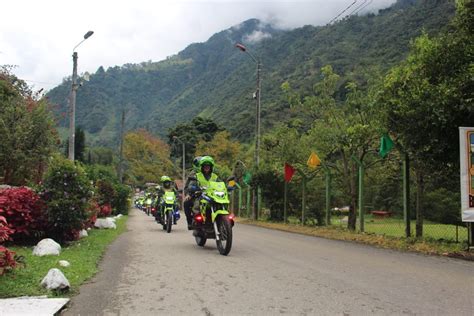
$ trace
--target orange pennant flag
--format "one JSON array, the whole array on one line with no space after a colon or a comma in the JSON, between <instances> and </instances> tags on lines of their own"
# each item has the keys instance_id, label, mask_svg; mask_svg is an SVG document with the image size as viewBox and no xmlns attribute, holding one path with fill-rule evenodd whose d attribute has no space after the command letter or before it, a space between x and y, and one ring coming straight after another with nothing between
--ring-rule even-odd
<instances>
[{"instance_id":1,"label":"orange pennant flag","mask_svg":"<svg viewBox=\"0 0 474 316\"><path fill-rule=\"evenodd\" d=\"M315 168L321 164L321 160L320 159L315 152L312 152L308 159L307 164L309 168Z\"/></svg>"}]
</instances>

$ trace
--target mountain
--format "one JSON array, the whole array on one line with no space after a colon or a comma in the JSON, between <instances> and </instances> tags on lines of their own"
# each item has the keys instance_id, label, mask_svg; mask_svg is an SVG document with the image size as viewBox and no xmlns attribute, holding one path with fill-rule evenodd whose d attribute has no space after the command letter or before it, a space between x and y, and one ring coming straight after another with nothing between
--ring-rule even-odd
<instances>
[{"instance_id":1,"label":"mountain","mask_svg":"<svg viewBox=\"0 0 474 316\"><path fill-rule=\"evenodd\" d=\"M255 56L260 56L262 63L262 129L267 129L291 115L282 98L280 85L288 80L295 89L309 91L317 78L319 69L324 65L331 64L337 73L350 77L374 68L384 72L407 56L410 40L424 32L435 33L444 27L454 14L454 2L446 0L398 0L394 5L375 14L348 17L334 24L319 27L307 26L288 31L279 30L256 19L252 19L215 34L204 43L193 43L176 55L159 62L147 62L112 67L105 70L102 66L80 88L77 95L76 124L86 130L93 145L111 145L117 142L122 109L126 110L126 129L146 128L156 134L165 135L168 129L181 122L189 121L197 115L213 118L217 123L227 128L234 136L244 141L251 140L254 130L255 102L252 98L256 80L256 64L250 57L234 47L235 43L243 42ZM58 105L58 114L67 113L67 100L71 83L68 78L59 86L51 90L47 95L52 102ZM67 127L67 118L59 120L59 125Z\"/></svg>"}]
</instances>

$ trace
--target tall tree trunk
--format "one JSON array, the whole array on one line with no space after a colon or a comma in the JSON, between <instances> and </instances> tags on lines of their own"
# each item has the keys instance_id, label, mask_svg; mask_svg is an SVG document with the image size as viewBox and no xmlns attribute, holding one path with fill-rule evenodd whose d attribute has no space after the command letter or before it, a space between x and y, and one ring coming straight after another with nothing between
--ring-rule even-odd
<instances>
[{"instance_id":1,"label":"tall tree trunk","mask_svg":"<svg viewBox=\"0 0 474 316\"><path fill-rule=\"evenodd\" d=\"M424 188L424 181L423 172L417 168L416 173L417 192L416 197L416 237L422 237L423 235L423 210Z\"/></svg>"},{"instance_id":2,"label":"tall tree trunk","mask_svg":"<svg viewBox=\"0 0 474 316\"><path fill-rule=\"evenodd\" d=\"M342 154L344 173L345 183L347 188L347 192L349 196L349 200L350 206L349 204L348 226L347 226L349 230L355 230L356 226L356 208L355 206L357 202L357 198L355 178L354 176L355 172L355 165L349 165L350 161L343 150Z\"/></svg>"},{"instance_id":3,"label":"tall tree trunk","mask_svg":"<svg viewBox=\"0 0 474 316\"><path fill-rule=\"evenodd\" d=\"M350 185L350 198L351 196L349 211L348 225L348 229L352 230L353 232L356 228L356 223L357 219L356 212L357 198L356 183L356 179L355 175L356 171L356 166L353 164L350 169L349 179Z\"/></svg>"}]
</instances>

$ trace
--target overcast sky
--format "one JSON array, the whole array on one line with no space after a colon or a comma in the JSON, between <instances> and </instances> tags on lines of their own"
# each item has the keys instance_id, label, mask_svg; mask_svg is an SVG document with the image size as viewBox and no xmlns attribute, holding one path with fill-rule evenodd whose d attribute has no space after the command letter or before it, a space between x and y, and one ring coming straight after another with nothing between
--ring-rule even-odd
<instances>
[{"instance_id":1,"label":"overcast sky","mask_svg":"<svg viewBox=\"0 0 474 316\"><path fill-rule=\"evenodd\" d=\"M251 18L257 18L281 28L294 28L309 24L314 25L324 25L356 0L298 0L289 1L275 0L154 0L83 0L79 1L63 0L7 0L2 3L2 12L0 20L0 65L16 65L15 74L25 80L36 89L50 89L60 84L63 78L72 75L72 49L80 42L87 31L91 30L95 33L78 47L78 73L95 72L99 66L107 67L129 63L138 63L149 60L159 61L177 53L192 43L205 41L215 33L231 27ZM345 13L349 13L365 2L369 4L363 11L376 11L393 3L395 0L358 0Z\"/></svg>"}]
</instances>

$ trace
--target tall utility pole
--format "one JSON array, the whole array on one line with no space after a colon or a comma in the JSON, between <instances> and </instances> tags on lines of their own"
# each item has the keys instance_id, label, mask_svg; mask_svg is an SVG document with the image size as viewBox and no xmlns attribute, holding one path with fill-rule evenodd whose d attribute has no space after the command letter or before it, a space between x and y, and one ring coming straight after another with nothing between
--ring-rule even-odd
<instances>
[{"instance_id":1,"label":"tall utility pole","mask_svg":"<svg viewBox=\"0 0 474 316\"><path fill-rule=\"evenodd\" d=\"M125 111L124 109L122 110L121 127L120 143L119 162L119 180L122 184L123 182L123 151L124 133L124 129L125 115Z\"/></svg>"},{"instance_id":2,"label":"tall utility pole","mask_svg":"<svg viewBox=\"0 0 474 316\"><path fill-rule=\"evenodd\" d=\"M69 120L69 138L68 159L74 162L75 156L75 125L75 116L76 96L76 92L78 87L77 80L77 66L78 54L74 51L77 47L94 33L93 31L89 31L84 35L84 39L75 46L73 50L73 68L72 83L70 103Z\"/></svg>"},{"instance_id":3,"label":"tall utility pole","mask_svg":"<svg viewBox=\"0 0 474 316\"><path fill-rule=\"evenodd\" d=\"M70 103L69 122L70 127L69 132L69 141L68 156L69 160L74 161L75 157L75 106L76 102L77 80L77 62L78 56L77 52L73 52L73 65L72 86Z\"/></svg>"},{"instance_id":4,"label":"tall utility pole","mask_svg":"<svg viewBox=\"0 0 474 316\"><path fill-rule=\"evenodd\" d=\"M235 47L246 53L256 62L257 68L257 77L255 99L256 97L256 127L255 158L255 172L258 173L259 169L259 159L260 137L260 132L261 120L260 121L261 108L261 61L253 56L243 44L237 43ZM252 188L253 194L253 203L252 218L257 221L260 206L259 204L260 188L255 186Z\"/></svg>"},{"instance_id":5,"label":"tall utility pole","mask_svg":"<svg viewBox=\"0 0 474 316\"><path fill-rule=\"evenodd\" d=\"M183 184L182 190L182 194L181 205L183 212L184 210L184 188L186 180L185 175L185 142L180 139L180 138L176 136L172 136L174 140L178 140L182 145L182 155L183 153L182 160L182 182L183 180L182 186Z\"/></svg>"}]
</instances>

